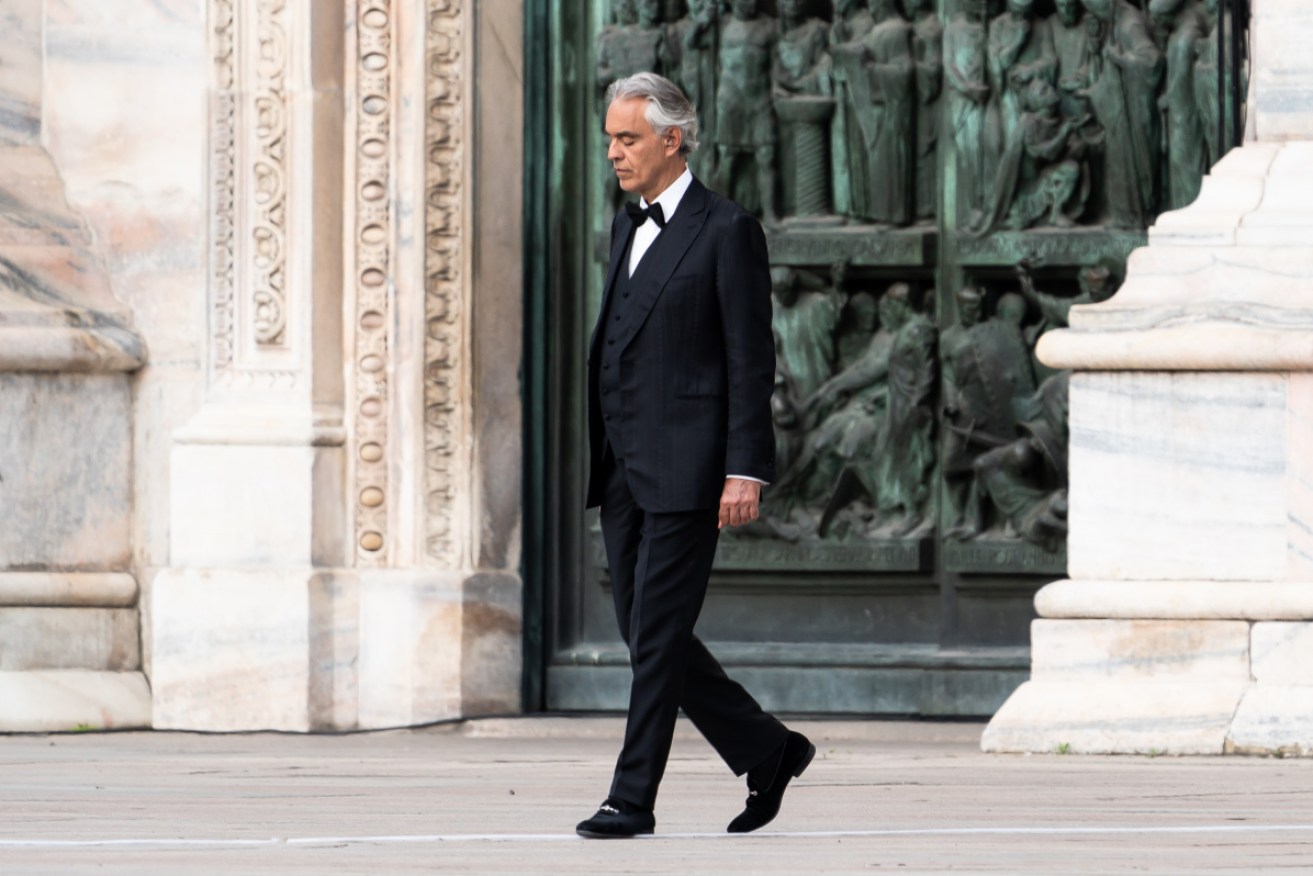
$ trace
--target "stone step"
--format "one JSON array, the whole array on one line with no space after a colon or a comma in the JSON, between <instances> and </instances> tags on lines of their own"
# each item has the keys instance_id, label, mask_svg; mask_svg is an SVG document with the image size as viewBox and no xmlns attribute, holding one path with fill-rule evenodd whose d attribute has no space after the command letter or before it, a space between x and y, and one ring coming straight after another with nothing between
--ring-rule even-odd
<instances>
[{"instance_id":1,"label":"stone step","mask_svg":"<svg viewBox=\"0 0 1313 876\"><path fill-rule=\"evenodd\" d=\"M140 672L97 672L82 670L58 670L54 671L0 671L0 732L58 732L150 728L152 715L151 692L144 674Z\"/></svg>"}]
</instances>

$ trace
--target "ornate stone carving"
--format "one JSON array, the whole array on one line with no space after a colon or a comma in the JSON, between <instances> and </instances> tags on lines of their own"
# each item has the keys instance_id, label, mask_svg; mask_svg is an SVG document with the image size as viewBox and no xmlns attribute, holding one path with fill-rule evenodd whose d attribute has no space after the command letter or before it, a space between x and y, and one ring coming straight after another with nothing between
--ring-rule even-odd
<instances>
[{"instance_id":1,"label":"ornate stone carving","mask_svg":"<svg viewBox=\"0 0 1313 876\"><path fill-rule=\"evenodd\" d=\"M252 266L251 318L256 342L263 345L285 343L286 316L287 134L288 97L286 87L286 69L288 65L287 34L284 22L287 0L258 0L256 7L257 56L255 62L255 92L253 98L255 148L249 183L249 195L253 209L253 226L251 230Z\"/></svg>"},{"instance_id":2,"label":"ornate stone carving","mask_svg":"<svg viewBox=\"0 0 1313 876\"><path fill-rule=\"evenodd\" d=\"M462 306L464 240L460 220L463 192L462 184L464 105L461 81L463 24L461 0L429 0L427 41L426 222L426 333L425 366L426 554L429 561L450 568L463 563L457 501L463 493L458 484L464 468L457 451L465 445L463 413L461 408L466 322Z\"/></svg>"},{"instance_id":3,"label":"ornate stone carving","mask_svg":"<svg viewBox=\"0 0 1313 876\"><path fill-rule=\"evenodd\" d=\"M288 326L287 278L288 178L287 138L289 105L287 82L290 60L287 39L287 0L210 0L211 42L214 71L211 117L211 263L212 363L217 383L273 388L293 387L301 378L299 371L287 368ZM276 358L260 360L260 350L271 351Z\"/></svg>"},{"instance_id":4,"label":"ornate stone carving","mask_svg":"<svg viewBox=\"0 0 1313 876\"><path fill-rule=\"evenodd\" d=\"M234 31L235 23L233 0L214 0L211 11L215 77L212 108L211 155L212 216L211 245L212 318L213 332L212 354L215 370L227 369L233 361L234 298L235 294L236 116Z\"/></svg>"},{"instance_id":5,"label":"ornate stone carving","mask_svg":"<svg viewBox=\"0 0 1313 876\"><path fill-rule=\"evenodd\" d=\"M357 7L356 38L355 175L354 273L346 280L354 286L354 339L353 366L354 438L351 464L355 554L359 565L386 565L390 546L388 484L389 398L389 328L391 324L391 212L392 206L391 127L394 18L390 0L361 0Z\"/></svg>"}]
</instances>

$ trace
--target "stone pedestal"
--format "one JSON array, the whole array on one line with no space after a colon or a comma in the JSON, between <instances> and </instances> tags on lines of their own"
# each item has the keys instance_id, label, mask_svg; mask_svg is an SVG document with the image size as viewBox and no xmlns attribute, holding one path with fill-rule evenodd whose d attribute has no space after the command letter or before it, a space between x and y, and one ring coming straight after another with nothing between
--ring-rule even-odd
<instances>
[{"instance_id":1,"label":"stone pedestal","mask_svg":"<svg viewBox=\"0 0 1313 876\"><path fill-rule=\"evenodd\" d=\"M1313 34L1313 10L1303 3L1265 0L1257 5L1253 140L1224 158L1205 181L1195 205L1163 216L1129 261L1127 283L1110 302L1073 309L1070 329L1041 340L1039 357L1052 367L1074 369L1071 394L1069 579L1044 588L1036 598L1032 676L998 712L983 736L985 750L1187 754L1228 752L1313 754L1313 299L1313 107L1304 88L1313 67L1304 46Z\"/></svg>"}]
</instances>

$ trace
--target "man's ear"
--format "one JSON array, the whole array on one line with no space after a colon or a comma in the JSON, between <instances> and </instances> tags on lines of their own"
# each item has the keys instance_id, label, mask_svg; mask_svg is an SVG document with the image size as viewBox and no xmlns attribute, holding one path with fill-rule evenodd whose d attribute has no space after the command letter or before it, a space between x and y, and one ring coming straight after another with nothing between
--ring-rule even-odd
<instances>
[{"instance_id":1,"label":"man's ear","mask_svg":"<svg viewBox=\"0 0 1313 876\"><path fill-rule=\"evenodd\" d=\"M665 152L668 157L672 157L677 154L682 145L683 133L681 128L673 127L668 130L665 139Z\"/></svg>"}]
</instances>

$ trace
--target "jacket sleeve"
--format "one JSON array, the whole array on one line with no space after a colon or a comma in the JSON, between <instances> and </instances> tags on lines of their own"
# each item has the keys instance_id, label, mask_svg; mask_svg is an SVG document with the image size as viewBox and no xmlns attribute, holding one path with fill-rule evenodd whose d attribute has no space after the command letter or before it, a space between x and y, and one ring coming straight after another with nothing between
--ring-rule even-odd
<instances>
[{"instance_id":1,"label":"jacket sleeve","mask_svg":"<svg viewBox=\"0 0 1313 876\"><path fill-rule=\"evenodd\" d=\"M733 218L717 252L716 288L722 320L726 358L728 397L728 434L725 472L769 482L774 479L775 451L770 401L774 389L775 363L769 259L764 234L758 220L739 211Z\"/></svg>"}]
</instances>

